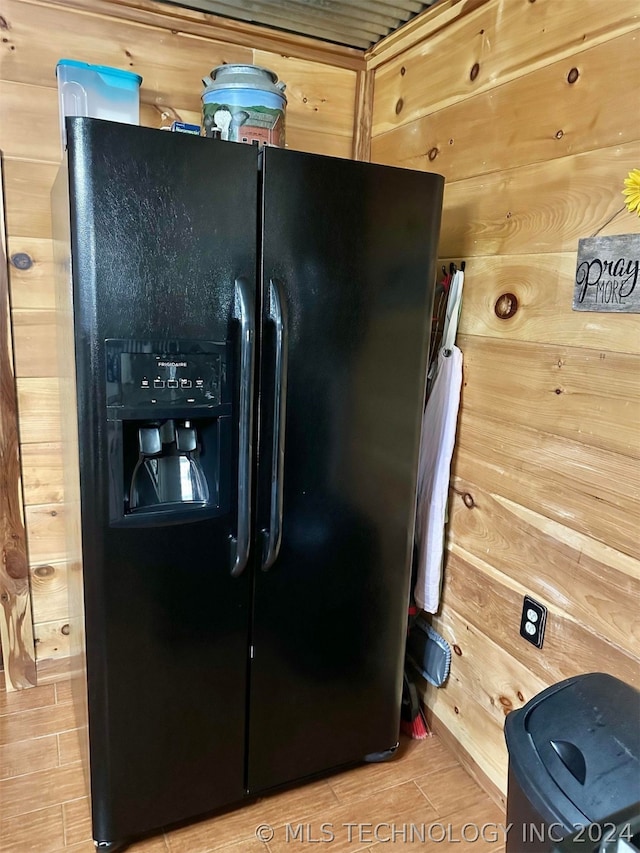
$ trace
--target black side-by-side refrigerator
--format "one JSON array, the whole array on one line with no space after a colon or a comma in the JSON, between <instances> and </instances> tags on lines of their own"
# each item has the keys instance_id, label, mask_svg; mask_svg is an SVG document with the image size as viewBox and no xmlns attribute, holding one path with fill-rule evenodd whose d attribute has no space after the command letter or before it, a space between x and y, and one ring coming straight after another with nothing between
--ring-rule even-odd
<instances>
[{"instance_id":1,"label":"black side-by-side refrigerator","mask_svg":"<svg viewBox=\"0 0 640 853\"><path fill-rule=\"evenodd\" d=\"M93 839L106 850L134 836L360 760L385 756L397 745L413 532L416 475L443 185L441 176L267 147L263 148L83 118L68 119L68 164L57 181L57 197L68 195L72 305L78 440L79 496Z\"/></svg>"}]
</instances>

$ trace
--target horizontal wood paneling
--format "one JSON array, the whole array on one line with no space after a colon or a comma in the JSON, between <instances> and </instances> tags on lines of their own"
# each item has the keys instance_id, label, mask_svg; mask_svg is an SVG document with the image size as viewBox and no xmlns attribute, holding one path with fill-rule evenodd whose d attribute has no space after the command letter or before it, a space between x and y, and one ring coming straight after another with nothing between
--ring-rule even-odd
<instances>
[{"instance_id":1,"label":"horizontal wood paneling","mask_svg":"<svg viewBox=\"0 0 640 853\"><path fill-rule=\"evenodd\" d=\"M578 532L594 538L629 556L640 559L640 541L636 531L640 510L640 466L628 457L610 452L583 442L541 431L530 426L501 417L498 409L488 414L467 409L459 425L458 440L453 469L459 477L473 482L489 493L499 494L532 510L542 509L546 516Z\"/></svg>"},{"instance_id":2,"label":"horizontal wood paneling","mask_svg":"<svg viewBox=\"0 0 640 853\"><path fill-rule=\"evenodd\" d=\"M66 563L38 563L31 566L31 582L34 622L38 623L69 619L68 585L68 568Z\"/></svg>"},{"instance_id":3,"label":"horizontal wood paneling","mask_svg":"<svg viewBox=\"0 0 640 853\"><path fill-rule=\"evenodd\" d=\"M286 112L287 134L290 126L331 135L337 135L352 139L354 122L356 87L356 73L352 71L263 51L255 51L253 60L256 64L274 70L280 79L286 82L287 107Z\"/></svg>"},{"instance_id":4,"label":"horizontal wood paneling","mask_svg":"<svg viewBox=\"0 0 640 853\"><path fill-rule=\"evenodd\" d=\"M32 443L59 443L61 439L60 428L60 411L58 383L56 378L26 378L17 380L18 403L20 420L20 431L21 445Z\"/></svg>"},{"instance_id":5,"label":"horizontal wood paneling","mask_svg":"<svg viewBox=\"0 0 640 853\"><path fill-rule=\"evenodd\" d=\"M53 562L63 561L66 555L64 526L65 520L65 504L55 504L27 506L26 511L27 524L29 532L29 540L28 544L30 565L35 566L40 564L47 565Z\"/></svg>"},{"instance_id":6,"label":"horizontal wood paneling","mask_svg":"<svg viewBox=\"0 0 640 853\"><path fill-rule=\"evenodd\" d=\"M22 236L8 239L8 248L11 265L10 269L12 309L32 309L51 310L55 308L55 301L53 281L53 263L52 242L47 239L41 239ZM28 255L29 269L22 269L15 264L12 259L22 255Z\"/></svg>"},{"instance_id":7,"label":"horizontal wood paneling","mask_svg":"<svg viewBox=\"0 0 640 853\"><path fill-rule=\"evenodd\" d=\"M343 149L350 153L355 105L356 72L290 56L229 47L200 38L158 30L138 40L140 33L125 22L105 23L104 18L89 16L87 23L72 10L48 9L43 20L60 18L58 40L47 38L48 51L40 51L31 26L39 34L41 23L33 19L29 4L19 0L9 0L11 39L21 57L20 63L8 65L7 78L0 95L0 110L17 119L6 123L0 137L3 150L10 156L59 162L58 111L55 64L64 54L71 34L81 25L83 52L94 57L94 41L99 41L104 55L97 63L129 68L144 76L141 94L141 123L154 127L166 125L175 119L200 123L202 84L200 78L221 62L253 62L273 69L287 84L287 119L289 147L313 150L313 145L299 143L315 132L343 138ZM22 49L24 41L34 50L31 54ZM134 48L131 43L139 40L142 46ZM181 54L188 56L188 62L180 61Z\"/></svg>"},{"instance_id":8,"label":"horizontal wood paneling","mask_svg":"<svg viewBox=\"0 0 640 853\"><path fill-rule=\"evenodd\" d=\"M55 503L63 500L63 475L62 446L58 443L36 443L32 444L22 444L21 455L23 479L23 490L25 503L29 505Z\"/></svg>"},{"instance_id":9,"label":"horizontal wood paneling","mask_svg":"<svg viewBox=\"0 0 640 853\"><path fill-rule=\"evenodd\" d=\"M12 313L15 342L16 362L16 377L55 377L57 373L57 352L55 311L14 309Z\"/></svg>"},{"instance_id":10,"label":"horizontal wood paneling","mask_svg":"<svg viewBox=\"0 0 640 853\"><path fill-rule=\"evenodd\" d=\"M495 0L477 8L376 69L376 92L373 116L373 137L452 104L465 100L562 59L578 55L587 48L636 29L638 24L637 10L625 0L612 0L605 8L596 0L585 0L581 3L558 3L553 0ZM471 71L477 63L477 72Z\"/></svg>"},{"instance_id":11,"label":"horizontal wood paneling","mask_svg":"<svg viewBox=\"0 0 640 853\"><path fill-rule=\"evenodd\" d=\"M450 675L444 687L435 689L426 682L422 683L422 690L432 710L451 728L451 715L455 720L455 730L461 746L476 758L480 753L482 769L499 790L504 790L505 781L504 770L500 757L504 748L503 728L505 716L512 710L521 706L545 687L545 682L534 675L505 649L487 637L483 631L450 608L441 615L433 618L433 626L447 640L453 651ZM483 666L477 666L480 659ZM477 739L483 742L478 746Z\"/></svg>"},{"instance_id":12,"label":"horizontal wood paneling","mask_svg":"<svg viewBox=\"0 0 640 853\"><path fill-rule=\"evenodd\" d=\"M467 750L495 786L502 792L506 791L507 772L501 753L497 748L503 735L503 721L499 721L491 714L488 700L482 700L464 689L464 685L454 677L447 680L445 687L438 688L424 682L421 693L426 703L448 730L452 731L461 747Z\"/></svg>"},{"instance_id":13,"label":"horizontal wood paneling","mask_svg":"<svg viewBox=\"0 0 640 853\"><path fill-rule=\"evenodd\" d=\"M49 88L4 80L0 89L0 116L11 116L13 120L0 122L0 146L6 157L59 162L62 154L59 132L59 110L55 78L49 81Z\"/></svg>"},{"instance_id":14,"label":"horizontal wood paneling","mask_svg":"<svg viewBox=\"0 0 640 853\"><path fill-rule=\"evenodd\" d=\"M488 559L475 556L454 543L447 555L447 580L443 592L443 612L450 610L474 626L494 643L506 650L534 675L546 684L554 683L582 672L605 670L616 677L640 688L640 668L634 654L618 647L592 631L587 623L579 621L566 613L561 603L556 601L552 590L544 594L544 603L549 609L543 651L539 650L518 636L523 597L530 591L528 581L517 580L493 567Z\"/></svg>"},{"instance_id":15,"label":"horizontal wood paneling","mask_svg":"<svg viewBox=\"0 0 640 853\"><path fill-rule=\"evenodd\" d=\"M34 631L36 647L36 657L38 661L45 659L60 658L67 658L71 653L68 616L64 618L48 622L34 623Z\"/></svg>"},{"instance_id":16,"label":"horizontal wood paneling","mask_svg":"<svg viewBox=\"0 0 640 853\"><path fill-rule=\"evenodd\" d=\"M465 408L490 416L499 411L512 422L561 436L613 452L636 458L640 453L637 437L637 424L640 419L640 385L637 381L637 357L626 353L605 352L584 348L490 339L473 336L460 336L460 345L464 353L464 376L463 399Z\"/></svg>"},{"instance_id":17,"label":"horizontal wood paneling","mask_svg":"<svg viewBox=\"0 0 640 853\"><path fill-rule=\"evenodd\" d=\"M458 682L485 707L498 725L498 732L503 725L505 715L511 710L519 707L546 687L546 683L532 672L506 649L490 639L482 629L459 615L455 610L450 609L432 620L435 628L446 638L454 652L452 658L450 678ZM478 668L476 662L483 659L483 668Z\"/></svg>"},{"instance_id":18,"label":"horizontal wood paneling","mask_svg":"<svg viewBox=\"0 0 640 853\"><path fill-rule=\"evenodd\" d=\"M512 341L527 341L634 354L637 350L639 323L637 315L587 312L569 310L572 303L576 269L576 252L557 254L475 257L467 263L467 274L470 285L464 292L464 311L461 316L459 330L461 334L497 338ZM507 319L500 318L495 311L498 300L505 294L513 294L517 301L516 312ZM482 282L482 287L474 286L472 282Z\"/></svg>"},{"instance_id":19,"label":"horizontal wood paneling","mask_svg":"<svg viewBox=\"0 0 640 853\"><path fill-rule=\"evenodd\" d=\"M451 26L454 21L474 11L487 0L477 0L472 4L458 0L441 0L412 19L400 29L396 30L384 39L367 50L365 54L367 68L373 71L382 64L386 63L409 50L419 43L431 38L438 32Z\"/></svg>"},{"instance_id":20,"label":"horizontal wood paneling","mask_svg":"<svg viewBox=\"0 0 640 853\"><path fill-rule=\"evenodd\" d=\"M506 794L507 757L500 715L528 699L533 691L581 672L606 671L629 683L640 685L639 644L630 603L640 600L640 546L636 531L640 505L640 446L636 435L640 414L640 317L571 310L578 240L593 235L640 233L640 218L625 210L621 192L628 170L636 168L640 135L628 112L638 81L639 10L620 0L604 9L599 3L559 4L549 0L492 0L479 4L451 4L424 14L407 31L368 53L368 68L375 69L372 160L439 172L446 176L440 258L467 261L465 289L458 341L464 357L464 382L460 409L441 608L433 623L457 648L445 688L423 687L429 708L461 750ZM540 651L518 636L524 594L532 595L548 607L545 641ZM502 297L517 309L507 320L498 317L495 306Z\"/></svg>"},{"instance_id":21,"label":"horizontal wood paneling","mask_svg":"<svg viewBox=\"0 0 640 853\"><path fill-rule=\"evenodd\" d=\"M640 233L640 218L631 216L624 210L622 194L623 180L637 161L638 143L629 144L525 166L446 184L440 246L440 255L448 257L462 257L567 252L576 251L578 240L584 237L620 233Z\"/></svg>"},{"instance_id":22,"label":"horizontal wood paneling","mask_svg":"<svg viewBox=\"0 0 640 853\"><path fill-rule=\"evenodd\" d=\"M170 5L152 0L57 0L56 5L77 10L105 14L110 17L115 16L121 20L173 30L256 50L266 50L357 71L364 67L364 56L362 50L322 41L293 33L245 23L177 5Z\"/></svg>"},{"instance_id":23,"label":"horizontal wood paneling","mask_svg":"<svg viewBox=\"0 0 640 853\"><path fill-rule=\"evenodd\" d=\"M342 135L309 131L302 128L293 127L288 123L286 132L287 148L300 151L344 158L351 159L352 155L352 138Z\"/></svg>"},{"instance_id":24,"label":"horizontal wood paneling","mask_svg":"<svg viewBox=\"0 0 640 853\"><path fill-rule=\"evenodd\" d=\"M24 237L51 240L50 192L58 169L58 164L14 159L7 157L5 161L5 189L7 228L10 240Z\"/></svg>"},{"instance_id":25,"label":"horizontal wood paneling","mask_svg":"<svg viewBox=\"0 0 640 853\"><path fill-rule=\"evenodd\" d=\"M59 58L70 58L125 69L141 74L143 79L140 95L142 102L160 105L176 103L196 110L200 108L201 77L209 73L211 68L222 63L252 63L253 52L249 49L163 28L122 21L114 17L74 11L50 4L33 4L25 0L4 0L3 14L8 23L1 76L4 80L54 88L56 84L55 68Z\"/></svg>"},{"instance_id":26,"label":"horizontal wood paneling","mask_svg":"<svg viewBox=\"0 0 640 853\"><path fill-rule=\"evenodd\" d=\"M627 110L629 94L637 86L638 72L634 63L625 62L623 58L636 52L639 43L637 31L631 32L554 63L469 99L423 116L392 131L375 137L372 144L372 161L383 163L400 164L408 168L439 172L450 182L484 173L498 171L634 141L637 137L637 129L633 122L620 123L618 119ZM597 123L594 127L591 107L594 101L600 105ZM578 63L579 77L574 84L569 83L568 76ZM616 85L611 87L608 73L612 68L616 68ZM510 115L510 125L506 129L499 117Z\"/></svg>"},{"instance_id":27,"label":"horizontal wood paneling","mask_svg":"<svg viewBox=\"0 0 640 853\"><path fill-rule=\"evenodd\" d=\"M638 561L563 526L502 496L485 492L472 483L456 478L454 482L455 499L450 502L450 533L457 546L490 564L499 571L515 579L533 595L553 603L578 622L589 626L593 632L622 648L637 647L640 640L640 626L628 602L640 600L640 575Z\"/></svg>"}]
</instances>

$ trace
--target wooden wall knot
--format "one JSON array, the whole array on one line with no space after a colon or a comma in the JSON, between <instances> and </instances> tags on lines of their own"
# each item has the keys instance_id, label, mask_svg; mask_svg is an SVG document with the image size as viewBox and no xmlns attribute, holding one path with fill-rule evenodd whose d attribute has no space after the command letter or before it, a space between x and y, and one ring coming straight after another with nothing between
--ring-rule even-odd
<instances>
[{"instance_id":1,"label":"wooden wall knot","mask_svg":"<svg viewBox=\"0 0 640 853\"><path fill-rule=\"evenodd\" d=\"M480 70L480 66L478 62L476 62L472 67L470 73L470 79L472 82L475 81L478 76Z\"/></svg>"},{"instance_id":2,"label":"wooden wall knot","mask_svg":"<svg viewBox=\"0 0 640 853\"><path fill-rule=\"evenodd\" d=\"M0 29L3 30L9 30L10 26L8 22L5 17L0 15Z\"/></svg>"},{"instance_id":3,"label":"wooden wall knot","mask_svg":"<svg viewBox=\"0 0 640 853\"><path fill-rule=\"evenodd\" d=\"M462 496L463 501L466 507L471 509L475 507L475 502L473 497L470 493L466 492Z\"/></svg>"},{"instance_id":4,"label":"wooden wall knot","mask_svg":"<svg viewBox=\"0 0 640 853\"><path fill-rule=\"evenodd\" d=\"M34 575L40 578L45 578L53 576L55 574L55 570L53 566L47 565L42 566L38 566L34 571Z\"/></svg>"},{"instance_id":5,"label":"wooden wall knot","mask_svg":"<svg viewBox=\"0 0 640 853\"><path fill-rule=\"evenodd\" d=\"M13 580L22 580L28 578L28 565L24 553L12 548L3 550L3 562L7 575Z\"/></svg>"},{"instance_id":6,"label":"wooden wall knot","mask_svg":"<svg viewBox=\"0 0 640 853\"><path fill-rule=\"evenodd\" d=\"M399 115L403 108L404 104L403 99L399 98L395 106L395 111L396 115Z\"/></svg>"},{"instance_id":7,"label":"wooden wall knot","mask_svg":"<svg viewBox=\"0 0 640 853\"><path fill-rule=\"evenodd\" d=\"M20 270L27 270L31 268L33 264L32 258L25 252L17 252L12 255L10 259L12 265L16 268Z\"/></svg>"},{"instance_id":8,"label":"wooden wall knot","mask_svg":"<svg viewBox=\"0 0 640 853\"><path fill-rule=\"evenodd\" d=\"M460 647L456 644L454 644L452 648L453 648L454 653L458 656L462 656L462 651Z\"/></svg>"},{"instance_id":9,"label":"wooden wall knot","mask_svg":"<svg viewBox=\"0 0 640 853\"><path fill-rule=\"evenodd\" d=\"M432 147L428 152L428 159L432 162L436 159L439 153L439 149L436 147Z\"/></svg>"},{"instance_id":10,"label":"wooden wall knot","mask_svg":"<svg viewBox=\"0 0 640 853\"><path fill-rule=\"evenodd\" d=\"M574 84L578 79L580 75L579 71L575 66L568 72L567 80L569 84Z\"/></svg>"},{"instance_id":11,"label":"wooden wall knot","mask_svg":"<svg viewBox=\"0 0 640 853\"><path fill-rule=\"evenodd\" d=\"M509 698L504 696L500 696L499 701L502 707L504 714L507 715L513 708L513 703Z\"/></svg>"},{"instance_id":12,"label":"wooden wall knot","mask_svg":"<svg viewBox=\"0 0 640 853\"><path fill-rule=\"evenodd\" d=\"M508 319L514 316L518 309L518 300L515 294L511 293L503 293L497 300L494 307L494 312L499 319Z\"/></svg>"}]
</instances>

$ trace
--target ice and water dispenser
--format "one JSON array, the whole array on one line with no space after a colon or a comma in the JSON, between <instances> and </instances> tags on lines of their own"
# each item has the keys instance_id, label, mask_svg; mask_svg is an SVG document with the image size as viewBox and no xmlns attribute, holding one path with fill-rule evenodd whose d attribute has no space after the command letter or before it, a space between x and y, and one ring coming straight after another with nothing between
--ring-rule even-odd
<instances>
[{"instance_id":1,"label":"ice and water dispenser","mask_svg":"<svg viewBox=\"0 0 640 853\"><path fill-rule=\"evenodd\" d=\"M229 459L231 436L231 402L227 371L227 345L213 342L107 340L105 344L110 495L110 522L112 526L152 526L209 518L229 511L230 476L224 461Z\"/></svg>"}]
</instances>

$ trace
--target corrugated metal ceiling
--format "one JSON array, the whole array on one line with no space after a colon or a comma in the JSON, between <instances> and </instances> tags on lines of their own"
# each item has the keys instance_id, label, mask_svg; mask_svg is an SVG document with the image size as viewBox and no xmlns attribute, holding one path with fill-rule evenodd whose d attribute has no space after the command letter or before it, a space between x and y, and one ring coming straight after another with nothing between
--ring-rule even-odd
<instances>
[{"instance_id":1,"label":"corrugated metal ceiling","mask_svg":"<svg viewBox=\"0 0 640 853\"><path fill-rule=\"evenodd\" d=\"M340 44L365 49L376 43L436 1L422 2L415 0L339 0L190 0L185 5L210 13Z\"/></svg>"}]
</instances>

